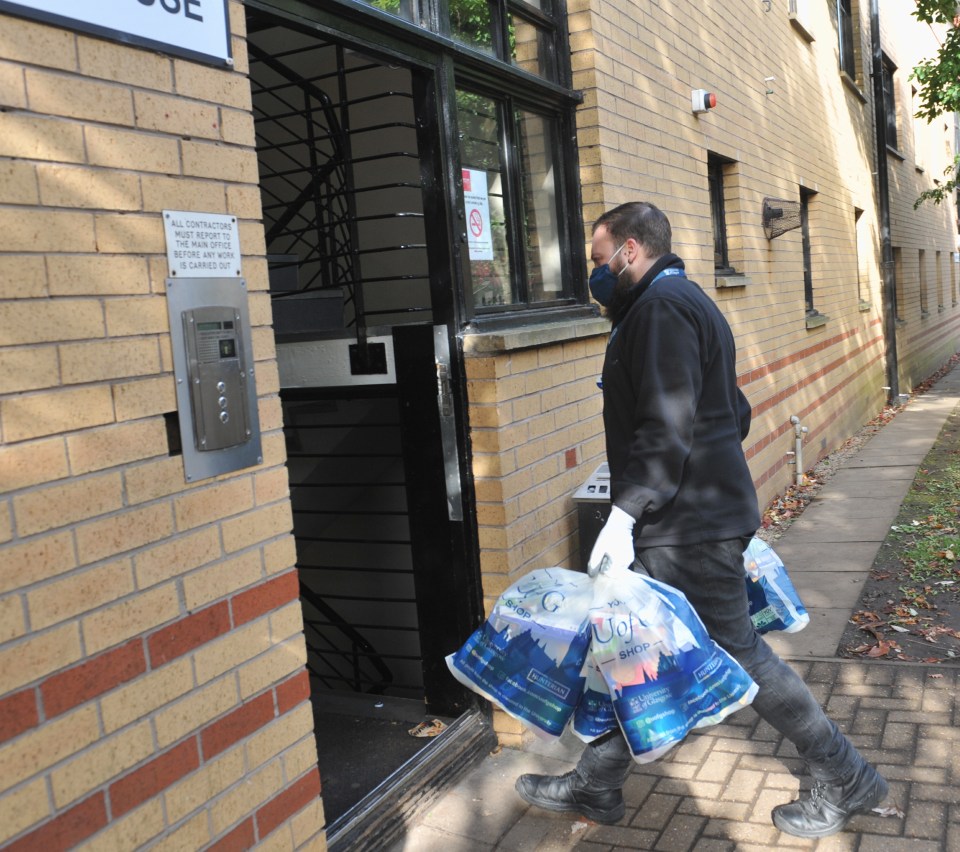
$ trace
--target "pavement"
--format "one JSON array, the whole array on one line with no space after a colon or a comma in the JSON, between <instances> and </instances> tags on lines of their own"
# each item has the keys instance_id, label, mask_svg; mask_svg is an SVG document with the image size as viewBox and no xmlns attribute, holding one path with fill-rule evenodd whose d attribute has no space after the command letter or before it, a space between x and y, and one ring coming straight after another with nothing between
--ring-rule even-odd
<instances>
[{"instance_id":1,"label":"pavement","mask_svg":"<svg viewBox=\"0 0 960 852\"><path fill-rule=\"evenodd\" d=\"M633 850L668 852L748 852L773 848L859 852L960 852L960 667L840 658L834 654L874 561L920 465L947 420L960 405L960 368L956 368L913 399L826 482L799 518L773 543L811 617L810 625L796 634L767 634L772 646L805 680L829 714L890 783L890 798L880 806L886 813L858 814L841 833L819 840L802 840L779 832L770 821L770 810L810 787L794 748L748 707L715 726L693 732L661 761L634 767L623 790L628 810L618 825L602 826L571 814L555 814L528 806L514 791L515 777L526 772L558 774L571 769L583 745L569 732L554 743L525 736L523 749L503 748L489 756L418 816L388 852L545 852Z\"/></svg>"}]
</instances>

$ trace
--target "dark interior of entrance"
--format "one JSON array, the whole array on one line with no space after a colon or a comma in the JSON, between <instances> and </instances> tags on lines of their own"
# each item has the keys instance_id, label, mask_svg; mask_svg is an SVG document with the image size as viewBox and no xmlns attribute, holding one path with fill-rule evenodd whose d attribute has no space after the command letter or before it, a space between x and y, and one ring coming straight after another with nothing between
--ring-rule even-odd
<instances>
[{"instance_id":1,"label":"dark interior of entrance","mask_svg":"<svg viewBox=\"0 0 960 852\"><path fill-rule=\"evenodd\" d=\"M318 32L247 6L248 47L265 231L297 554L325 810L330 827L345 819L432 742L408 732L425 719L449 723L463 706L440 687L443 654L455 649L436 647L435 618L426 618L448 527L446 507L439 443L422 446L423 436L436 433L436 375L432 355L433 324L421 170L412 73L320 36Z\"/></svg>"}]
</instances>

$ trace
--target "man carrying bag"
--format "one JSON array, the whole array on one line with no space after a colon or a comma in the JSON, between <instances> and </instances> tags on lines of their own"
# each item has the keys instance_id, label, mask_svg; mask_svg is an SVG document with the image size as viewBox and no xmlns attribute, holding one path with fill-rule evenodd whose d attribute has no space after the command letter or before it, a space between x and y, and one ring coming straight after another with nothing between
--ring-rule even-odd
<instances>
[{"instance_id":1,"label":"man carrying bag","mask_svg":"<svg viewBox=\"0 0 960 852\"><path fill-rule=\"evenodd\" d=\"M755 488L741 447L750 425L750 406L737 386L735 342L723 314L698 285L686 278L683 261L671 252L671 227L665 215L650 203L632 202L611 210L599 218L593 228L591 292L606 309L613 326L603 368L604 424L614 506L591 554L589 568L595 572L606 555L616 567L634 565L685 594L715 642L747 671L760 688L752 703L760 716L794 744L814 780L810 795L774 808L771 818L780 830L799 837L823 837L841 830L855 813L870 810L886 797L888 785L825 714L800 677L771 650L750 621L744 578L743 554L760 521ZM617 822L626 811L621 790L633 762L623 735L616 732L587 745L575 770L561 776L522 775L515 786L524 801L549 810L577 812L603 823Z\"/></svg>"}]
</instances>

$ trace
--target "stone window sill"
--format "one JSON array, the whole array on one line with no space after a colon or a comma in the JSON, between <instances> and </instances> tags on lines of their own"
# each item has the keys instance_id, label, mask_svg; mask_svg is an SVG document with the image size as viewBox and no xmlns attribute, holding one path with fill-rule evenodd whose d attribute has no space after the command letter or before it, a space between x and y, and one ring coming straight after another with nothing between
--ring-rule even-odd
<instances>
[{"instance_id":1,"label":"stone window sill","mask_svg":"<svg viewBox=\"0 0 960 852\"><path fill-rule=\"evenodd\" d=\"M610 321L604 318L594 317L562 322L546 323L504 330L481 332L467 332L462 335L464 353L467 357L480 356L537 347L579 339L607 335L610 331Z\"/></svg>"},{"instance_id":2,"label":"stone window sill","mask_svg":"<svg viewBox=\"0 0 960 852\"><path fill-rule=\"evenodd\" d=\"M731 273L717 272L715 275L715 286L718 288L732 288L749 286L752 283L748 276L742 273Z\"/></svg>"}]
</instances>

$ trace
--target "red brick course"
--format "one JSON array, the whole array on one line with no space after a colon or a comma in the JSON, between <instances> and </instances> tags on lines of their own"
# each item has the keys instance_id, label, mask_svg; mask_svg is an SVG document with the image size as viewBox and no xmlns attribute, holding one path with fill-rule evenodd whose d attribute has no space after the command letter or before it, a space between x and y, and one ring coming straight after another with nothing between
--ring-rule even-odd
<instances>
[{"instance_id":1,"label":"red brick course","mask_svg":"<svg viewBox=\"0 0 960 852\"><path fill-rule=\"evenodd\" d=\"M205 761L225 750L235 743L267 724L274 716L274 694L271 690L253 699L205 728L200 734L202 746L203 757Z\"/></svg>"},{"instance_id":2,"label":"red brick course","mask_svg":"<svg viewBox=\"0 0 960 852\"><path fill-rule=\"evenodd\" d=\"M0 743L4 742L37 725L39 721L36 693L34 689L28 689L5 697L0 700Z\"/></svg>"},{"instance_id":3,"label":"red brick course","mask_svg":"<svg viewBox=\"0 0 960 852\"><path fill-rule=\"evenodd\" d=\"M5 847L5 852L59 852L70 848L97 832L107 824L107 814L104 794L100 792L82 801L44 825Z\"/></svg>"},{"instance_id":4,"label":"red brick course","mask_svg":"<svg viewBox=\"0 0 960 852\"><path fill-rule=\"evenodd\" d=\"M256 842L253 816L243 822L218 841L207 847L207 852L241 852L252 848Z\"/></svg>"},{"instance_id":5,"label":"red brick course","mask_svg":"<svg viewBox=\"0 0 960 852\"><path fill-rule=\"evenodd\" d=\"M307 670L302 670L301 672L276 686L278 714L282 715L309 698L310 691L309 676Z\"/></svg>"},{"instance_id":6,"label":"red brick course","mask_svg":"<svg viewBox=\"0 0 960 852\"><path fill-rule=\"evenodd\" d=\"M159 756L112 784L109 789L112 815L117 818L173 784L199 767L200 760L196 736L188 740Z\"/></svg>"},{"instance_id":7,"label":"red brick course","mask_svg":"<svg viewBox=\"0 0 960 852\"><path fill-rule=\"evenodd\" d=\"M256 820L260 839L264 838L287 819L320 795L320 781L318 769L314 768L289 787L260 808L256 813Z\"/></svg>"},{"instance_id":8,"label":"red brick course","mask_svg":"<svg viewBox=\"0 0 960 852\"><path fill-rule=\"evenodd\" d=\"M147 670L142 639L136 639L48 678L40 687L46 719L50 719L141 675Z\"/></svg>"},{"instance_id":9,"label":"red brick course","mask_svg":"<svg viewBox=\"0 0 960 852\"><path fill-rule=\"evenodd\" d=\"M186 617L152 634L147 641L149 651L151 666L157 667L187 653L211 640L227 633L231 629L228 603L223 601Z\"/></svg>"},{"instance_id":10,"label":"red brick course","mask_svg":"<svg viewBox=\"0 0 960 852\"><path fill-rule=\"evenodd\" d=\"M231 601L235 626L242 625L299 597L299 584L296 570L292 570L259 586L237 594Z\"/></svg>"}]
</instances>

